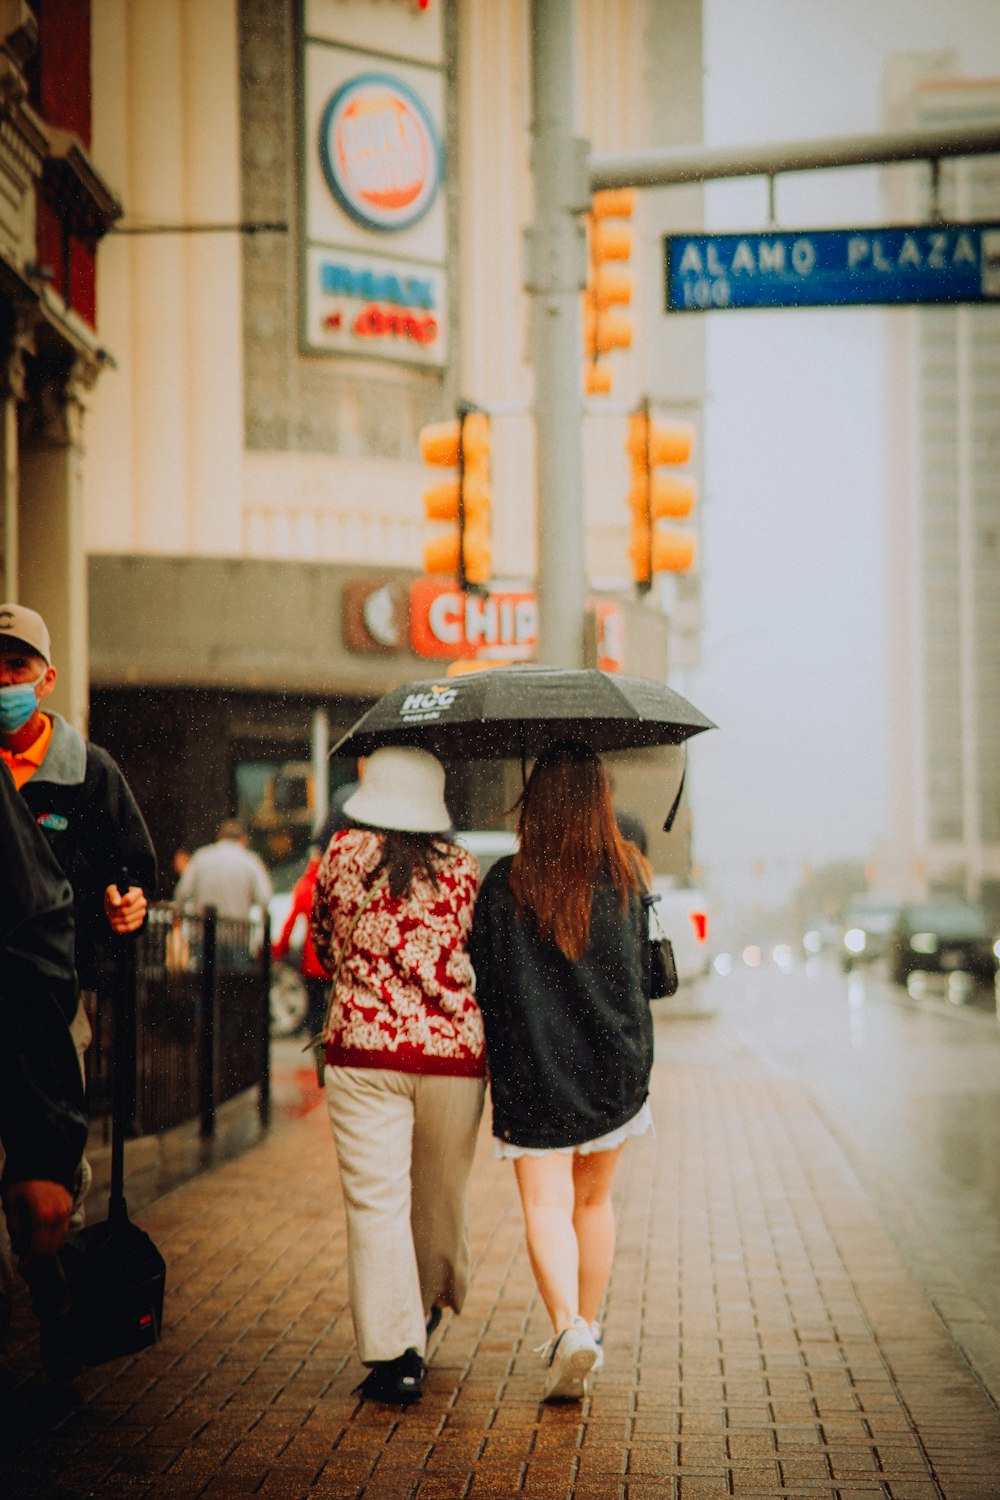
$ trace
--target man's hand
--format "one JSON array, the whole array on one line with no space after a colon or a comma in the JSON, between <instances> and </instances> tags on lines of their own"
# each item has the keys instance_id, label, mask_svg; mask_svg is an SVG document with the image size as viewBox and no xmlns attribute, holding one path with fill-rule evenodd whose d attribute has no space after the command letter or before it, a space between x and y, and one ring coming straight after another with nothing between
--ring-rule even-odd
<instances>
[{"instance_id":1,"label":"man's hand","mask_svg":"<svg viewBox=\"0 0 1000 1500\"><path fill-rule=\"evenodd\" d=\"M109 923L114 933L123 934L137 931L146 919L147 901L142 888L131 886L123 896L116 885L109 885L104 892L104 909Z\"/></svg>"},{"instance_id":2,"label":"man's hand","mask_svg":"<svg viewBox=\"0 0 1000 1500\"><path fill-rule=\"evenodd\" d=\"M44 1180L28 1180L10 1184L6 1190L6 1208L12 1243L19 1256L51 1256L56 1254L66 1240L73 1203L72 1195L60 1183Z\"/></svg>"}]
</instances>

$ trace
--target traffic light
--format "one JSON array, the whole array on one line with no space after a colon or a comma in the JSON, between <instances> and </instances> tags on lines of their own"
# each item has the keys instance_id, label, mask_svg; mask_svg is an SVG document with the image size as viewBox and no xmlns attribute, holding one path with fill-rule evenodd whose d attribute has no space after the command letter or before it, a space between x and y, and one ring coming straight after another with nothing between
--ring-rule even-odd
<instances>
[{"instance_id":1,"label":"traffic light","mask_svg":"<svg viewBox=\"0 0 1000 1500\"><path fill-rule=\"evenodd\" d=\"M650 591L654 572L688 572L693 565L696 547L694 532L675 528L659 529L655 523L661 519L682 519L691 513L695 499L695 483L691 476L655 473L657 466L682 466L691 460L695 429L687 422L654 423L651 419L648 400L644 400L637 411L630 416L626 446L631 460L632 481L628 498L632 514L631 539L629 549L634 579L640 593Z\"/></svg>"},{"instance_id":2,"label":"traffic light","mask_svg":"<svg viewBox=\"0 0 1000 1500\"><path fill-rule=\"evenodd\" d=\"M632 295L632 277L627 271L613 268L608 262L628 262L632 248L632 233L627 221L633 216L634 194L630 188L598 192L594 195L587 225L588 251L588 277L583 306L583 327L585 360L584 381L587 394L607 394L611 388L611 370L599 357L614 349L631 347L633 333L631 321L610 311L613 307L630 304Z\"/></svg>"},{"instance_id":3,"label":"traffic light","mask_svg":"<svg viewBox=\"0 0 1000 1500\"><path fill-rule=\"evenodd\" d=\"M488 414L462 406L455 420L424 427L418 437L424 461L430 466L457 467L457 476L428 486L424 492L424 511L428 520L455 522L454 529L432 538L424 547L424 571L457 577L463 589L487 584L492 566L490 517L490 426Z\"/></svg>"}]
</instances>

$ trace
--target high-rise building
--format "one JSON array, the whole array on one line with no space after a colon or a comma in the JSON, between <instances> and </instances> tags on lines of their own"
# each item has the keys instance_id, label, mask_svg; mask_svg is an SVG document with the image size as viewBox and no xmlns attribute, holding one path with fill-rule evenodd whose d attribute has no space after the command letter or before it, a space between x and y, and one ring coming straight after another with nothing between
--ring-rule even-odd
<instances>
[{"instance_id":1,"label":"high-rise building","mask_svg":"<svg viewBox=\"0 0 1000 1500\"><path fill-rule=\"evenodd\" d=\"M888 319L888 566L889 570L892 785L890 859L882 877L908 892L956 891L1000 910L1000 308L975 304L901 310ZM1000 122L1000 80L957 77L953 55L905 54L894 59L886 80L887 124L916 127ZM935 179L928 166L893 168L885 174L888 215L897 222L1000 220L1000 157L975 156L943 162Z\"/></svg>"}]
</instances>

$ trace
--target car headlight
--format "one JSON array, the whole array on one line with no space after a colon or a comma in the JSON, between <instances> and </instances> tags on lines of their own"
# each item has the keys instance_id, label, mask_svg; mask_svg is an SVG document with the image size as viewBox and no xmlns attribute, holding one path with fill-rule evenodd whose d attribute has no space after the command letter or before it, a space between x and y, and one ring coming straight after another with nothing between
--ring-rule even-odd
<instances>
[{"instance_id":1,"label":"car headlight","mask_svg":"<svg viewBox=\"0 0 1000 1500\"><path fill-rule=\"evenodd\" d=\"M909 940L909 946L914 952L926 955L936 953L940 945L938 934L927 932L919 932L912 935Z\"/></svg>"},{"instance_id":2,"label":"car headlight","mask_svg":"<svg viewBox=\"0 0 1000 1500\"><path fill-rule=\"evenodd\" d=\"M866 944L866 935L863 929L853 928L846 931L843 940L844 946L849 953L858 954L864 951Z\"/></svg>"}]
</instances>

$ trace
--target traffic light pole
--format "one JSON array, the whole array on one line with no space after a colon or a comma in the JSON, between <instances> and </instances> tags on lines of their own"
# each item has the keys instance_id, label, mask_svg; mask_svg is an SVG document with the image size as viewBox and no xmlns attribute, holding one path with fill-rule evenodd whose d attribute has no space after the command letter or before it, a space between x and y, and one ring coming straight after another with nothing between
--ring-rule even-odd
<instances>
[{"instance_id":1,"label":"traffic light pole","mask_svg":"<svg viewBox=\"0 0 1000 1500\"><path fill-rule=\"evenodd\" d=\"M463 437L466 418L470 409L466 402L459 400L456 410L458 423L458 514L457 518L458 530L458 577L459 585L463 593L468 591L469 586L466 572L465 549L465 531L466 521L465 498L465 458Z\"/></svg>"},{"instance_id":2,"label":"traffic light pole","mask_svg":"<svg viewBox=\"0 0 1000 1500\"><path fill-rule=\"evenodd\" d=\"M1000 151L1000 127L954 126L738 148L684 147L589 155L586 141L575 138L573 0L531 0L532 48L534 219L526 238L526 289L531 298L538 513L539 662L574 667L583 666L586 598L583 493L581 354L581 296L586 284L586 244L582 218L595 191L761 175L771 178L785 172L919 160L929 160L937 178L937 162L947 157Z\"/></svg>"},{"instance_id":3,"label":"traffic light pole","mask_svg":"<svg viewBox=\"0 0 1000 1500\"><path fill-rule=\"evenodd\" d=\"M581 214L589 202L586 143L573 137L574 97L573 0L532 0L534 220L527 236L527 290L530 294L535 385L539 627L538 660L543 664L578 668L584 665L586 592L583 503L581 351L582 347L581 294L586 282L586 246Z\"/></svg>"},{"instance_id":4,"label":"traffic light pole","mask_svg":"<svg viewBox=\"0 0 1000 1500\"><path fill-rule=\"evenodd\" d=\"M784 173L919 161L937 162L948 157L1000 153L1000 125L964 124L878 132L830 138L722 148L691 146L642 149L615 153L593 153L589 163L589 189L595 191L625 187L670 186L759 175L770 177Z\"/></svg>"},{"instance_id":5,"label":"traffic light pole","mask_svg":"<svg viewBox=\"0 0 1000 1500\"><path fill-rule=\"evenodd\" d=\"M653 550L652 477L652 468L650 446L650 428L651 422L650 401L648 395L642 398L638 409L644 421L645 471L645 508L644 515L647 545L647 564L644 577L636 582L637 592L641 595L648 594L652 588Z\"/></svg>"}]
</instances>

